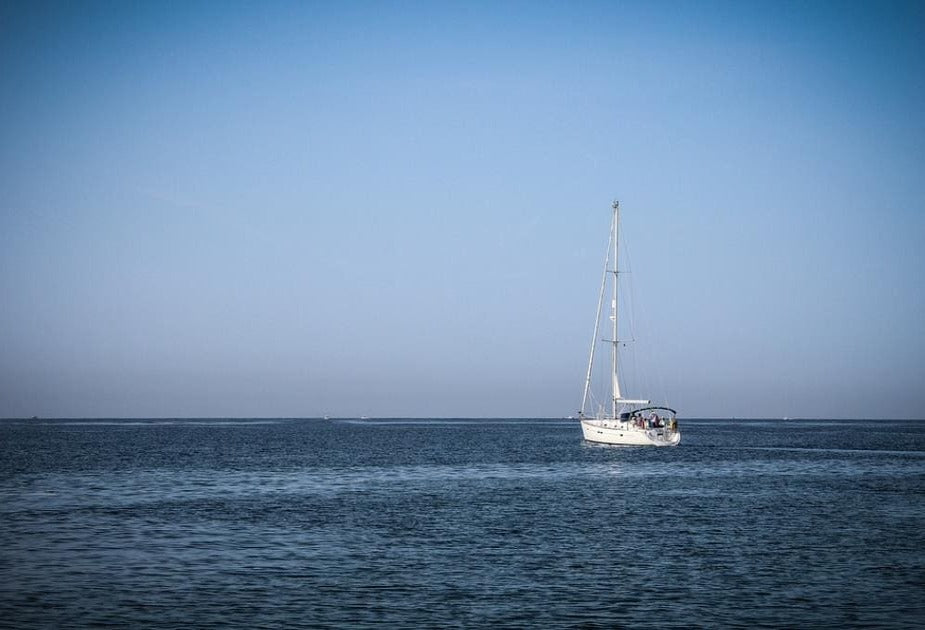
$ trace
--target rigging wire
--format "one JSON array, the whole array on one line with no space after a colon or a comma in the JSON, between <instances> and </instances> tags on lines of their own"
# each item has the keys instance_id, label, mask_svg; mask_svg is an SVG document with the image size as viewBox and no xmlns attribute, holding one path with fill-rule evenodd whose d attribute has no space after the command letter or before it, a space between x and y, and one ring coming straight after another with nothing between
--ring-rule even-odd
<instances>
[{"instance_id":1,"label":"rigging wire","mask_svg":"<svg viewBox=\"0 0 925 630\"><path fill-rule=\"evenodd\" d=\"M620 230L621 247L626 265L626 279L622 285L629 289L629 301L624 300L625 308L629 322L629 336L627 342L633 344L629 352L625 352L624 356L628 355L632 363L632 381L626 380L630 390L639 393L648 391L648 384L645 378L645 374L641 374L638 368L636 346L637 332L635 314L636 301L634 289L632 262L627 242L624 233ZM624 348L628 347L624 342ZM621 375L627 371L623 370Z\"/></svg>"},{"instance_id":2,"label":"rigging wire","mask_svg":"<svg viewBox=\"0 0 925 630\"><path fill-rule=\"evenodd\" d=\"M644 344L649 348L648 353L653 365L652 369L656 382L651 385L661 397L660 401L670 408L671 404L668 398L663 375L661 368L663 356L657 346L656 335L652 334L650 327L648 334L642 334ZM633 308L630 313L630 317L633 324L635 341L635 316L634 312L637 305L634 283L630 282L630 294ZM641 319L645 322L653 322L646 311L645 300L637 303L641 313ZM649 370L644 370L645 389L649 392ZM623 246L627 254L628 267L630 265L628 249L624 241Z\"/></svg>"},{"instance_id":3,"label":"rigging wire","mask_svg":"<svg viewBox=\"0 0 925 630\"><path fill-rule=\"evenodd\" d=\"M591 380L594 363L595 348L599 334L602 309L608 271L607 270L610 259L610 254L611 248L614 244L614 235L613 228L616 227L612 224L606 252L600 292L597 309L594 332L592 337L589 361L583 393L580 411L579 414L583 416L589 394L593 396L591 389ZM614 263L616 266L617 262L615 259Z\"/></svg>"}]
</instances>

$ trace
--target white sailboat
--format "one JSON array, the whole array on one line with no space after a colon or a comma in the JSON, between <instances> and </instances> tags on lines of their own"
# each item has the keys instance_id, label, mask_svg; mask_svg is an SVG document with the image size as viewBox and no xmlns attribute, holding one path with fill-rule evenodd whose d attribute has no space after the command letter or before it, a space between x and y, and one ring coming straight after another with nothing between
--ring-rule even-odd
<instances>
[{"instance_id":1,"label":"white sailboat","mask_svg":"<svg viewBox=\"0 0 925 630\"><path fill-rule=\"evenodd\" d=\"M618 373L619 346L617 318L619 265L618 260L619 202L612 203L613 215L608 248L605 258L604 269L587 372L579 417L584 439L592 442L630 446L674 446L679 444L681 436L676 411L668 407L651 406L649 400L624 398L621 391ZM610 345L611 365L611 392L609 404L590 416L585 413L591 389L591 380L596 348L600 340ZM611 327L611 339L600 339L602 309L608 278L612 281L612 296L610 313Z\"/></svg>"}]
</instances>

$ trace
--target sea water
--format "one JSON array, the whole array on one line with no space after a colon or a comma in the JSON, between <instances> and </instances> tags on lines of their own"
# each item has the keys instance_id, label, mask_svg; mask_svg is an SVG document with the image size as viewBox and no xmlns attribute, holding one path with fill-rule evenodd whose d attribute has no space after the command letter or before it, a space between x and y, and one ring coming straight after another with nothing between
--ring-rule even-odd
<instances>
[{"instance_id":1,"label":"sea water","mask_svg":"<svg viewBox=\"0 0 925 630\"><path fill-rule=\"evenodd\" d=\"M384 627L395 628L482 627L922 627L925 623L925 422L682 420L683 441L678 448L622 448L586 444L574 420L185 420L0 420L0 627Z\"/></svg>"}]
</instances>

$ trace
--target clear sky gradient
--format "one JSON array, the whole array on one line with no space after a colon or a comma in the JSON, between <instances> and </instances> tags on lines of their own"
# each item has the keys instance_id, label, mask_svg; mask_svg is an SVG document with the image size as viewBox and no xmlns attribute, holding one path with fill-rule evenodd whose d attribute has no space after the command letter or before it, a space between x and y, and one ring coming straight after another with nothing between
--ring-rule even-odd
<instances>
[{"instance_id":1,"label":"clear sky gradient","mask_svg":"<svg viewBox=\"0 0 925 630\"><path fill-rule=\"evenodd\" d=\"M925 6L920 2L736 2L719 2L3 3L0 7L0 416L562 416L576 413L580 398L612 198L621 199L639 323L636 361L660 373L658 392L626 391L626 395L666 398L684 417L924 417L925 393Z\"/></svg>"}]
</instances>

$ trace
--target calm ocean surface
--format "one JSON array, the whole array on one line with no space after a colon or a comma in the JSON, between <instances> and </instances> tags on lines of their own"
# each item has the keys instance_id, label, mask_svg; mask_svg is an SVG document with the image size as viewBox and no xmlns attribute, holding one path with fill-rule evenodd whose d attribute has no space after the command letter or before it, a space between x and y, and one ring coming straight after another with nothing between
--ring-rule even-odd
<instances>
[{"instance_id":1,"label":"calm ocean surface","mask_svg":"<svg viewBox=\"0 0 925 630\"><path fill-rule=\"evenodd\" d=\"M672 449L602 447L583 443L576 422L561 420L206 420L16 421L0 421L0 627L362 627L419 628L496 626L511 627L925 627L925 422L847 421L682 421L683 444Z\"/></svg>"}]
</instances>

